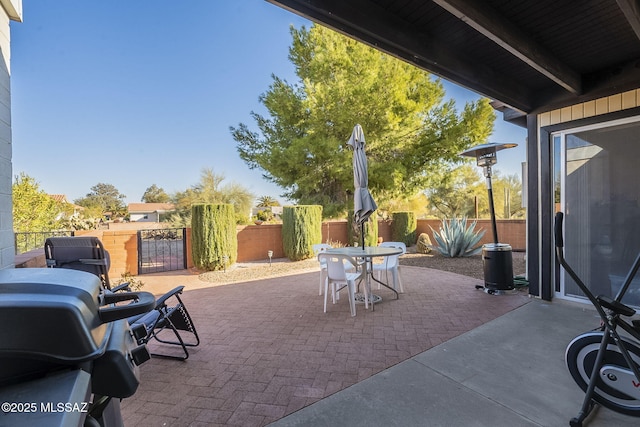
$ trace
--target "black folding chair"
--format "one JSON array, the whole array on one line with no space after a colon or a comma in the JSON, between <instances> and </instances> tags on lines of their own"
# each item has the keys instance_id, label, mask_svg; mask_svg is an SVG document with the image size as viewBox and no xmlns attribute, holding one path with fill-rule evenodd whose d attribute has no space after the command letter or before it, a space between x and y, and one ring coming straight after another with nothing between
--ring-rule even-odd
<instances>
[{"instance_id":1,"label":"black folding chair","mask_svg":"<svg viewBox=\"0 0 640 427\"><path fill-rule=\"evenodd\" d=\"M108 255L98 237L88 236L81 237L55 237L47 238L45 242L45 254L47 267L54 268L64 268L83 271L91 273L99 277L105 289L111 289L108 275L109 263Z\"/></svg>"},{"instance_id":2,"label":"black folding chair","mask_svg":"<svg viewBox=\"0 0 640 427\"><path fill-rule=\"evenodd\" d=\"M178 286L157 299L154 310L128 319L131 328L140 344L146 344L152 339L164 344L180 346L183 352L179 355L152 352L152 356L157 356L185 360L189 357L187 347L199 346L200 340L193 321L180 296L184 290L184 286ZM47 266L51 268L65 268L89 272L101 278L104 288L112 292L130 290L128 283L124 283L112 288L109 281L108 272L110 265L109 255L98 238L91 236L80 236L76 237L52 237L45 240L45 254ZM175 335L175 339L170 336Z\"/></svg>"},{"instance_id":3,"label":"black folding chair","mask_svg":"<svg viewBox=\"0 0 640 427\"><path fill-rule=\"evenodd\" d=\"M200 341L193 321L180 297L185 286L178 286L157 299L155 309L143 315L127 319L131 325L144 325L146 333L140 342L148 343L152 338L161 343L171 345L180 346L184 354L180 356L165 353L161 354L152 351L150 355L185 360L190 356L186 347L194 347L199 345ZM166 302L173 297L178 302L170 305ZM118 290L125 289L127 284L123 284L114 289ZM188 340L178 331L188 332ZM175 339L171 338L172 333Z\"/></svg>"}]
</instances>

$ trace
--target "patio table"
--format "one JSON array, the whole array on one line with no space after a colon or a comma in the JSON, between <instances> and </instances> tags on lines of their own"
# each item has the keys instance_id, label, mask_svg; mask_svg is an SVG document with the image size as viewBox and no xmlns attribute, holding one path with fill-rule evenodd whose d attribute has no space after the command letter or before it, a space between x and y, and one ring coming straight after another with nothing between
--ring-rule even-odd
<instances>
[{"instance_id":1,"label":"patio table","mask_svg":"<svg viewBox=\"0 0 640 427\"><path fill-rule=\"evenodd\" d=\"M398 292L393 288L387 284L375 278L373 274L373 270L372 266L373 258L380 257L387 257L401 254L403 250L393 247L369 247L347 247L327 249L324 253L346 255L356 258L361 258L365 260L366 278L366 285L370 291L370 282L371 279L394 292L397 300L399 296ZM370 302L372 306L372 310L374 310L374 303L383 300L380 296L369 293L370 295ZM360 293L356 295L356 302L364 302L364 296Z\"/></svg>"}]
</instances>

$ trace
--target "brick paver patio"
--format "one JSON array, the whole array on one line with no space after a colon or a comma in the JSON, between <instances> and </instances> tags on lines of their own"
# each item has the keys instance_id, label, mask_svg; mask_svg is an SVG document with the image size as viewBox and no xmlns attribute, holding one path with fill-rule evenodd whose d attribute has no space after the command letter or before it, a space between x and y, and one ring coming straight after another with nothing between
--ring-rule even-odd
<instances>
[{"instance_id":1,"label":"brick paver patio","mask_svg":"<svg viewBox=\"0 0 640 427\"><path fill-rule=\"evenodd\" d=\"M493 297L475 289L480 280L430 269L402 266L405 291L397 301L386 288L376 292L384 298L372 312L358 304L356 317L350 317L345 291L342 299L323 313L323 298L318 295L318 272L313 272L249 282L215 286L199 281L197 276L186 273L143 276L147 291L161 293L178 284L185 284L184 300L196 324L202 343L190 351L190 358L185 362L155 358L141 366L141 384L136 395L121 402L125 425L140 426L210 426L217 425L262 426L367 378L372 375L478 326L528 302L529 298L525 292Z\"/></svg>"}]
</instances>

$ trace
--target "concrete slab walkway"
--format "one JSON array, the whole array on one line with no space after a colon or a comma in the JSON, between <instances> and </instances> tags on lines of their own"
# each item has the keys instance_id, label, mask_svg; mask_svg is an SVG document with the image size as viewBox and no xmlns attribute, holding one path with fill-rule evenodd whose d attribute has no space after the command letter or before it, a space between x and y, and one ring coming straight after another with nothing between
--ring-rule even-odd
<instances>
[{"instance_id":1,"label":"concrete slab walkway","mask_svg":"<svg viewBox=\"0 0 640 427\"><path fill-rule=\"evenodd\" d=\"M530 303L382 372L274 423L273 427L308 426L480 426L485 427L568 426L571 418L577 415L584 395L571 378L564 362L564 350L573 337L598 325L599 320L594 311L585 306L561 301L548 303L536 300ZM589 427L630 427L639 425L639 419L615 413L605 408L598 408L587 421Z\"/></svg>"}]
</instances>

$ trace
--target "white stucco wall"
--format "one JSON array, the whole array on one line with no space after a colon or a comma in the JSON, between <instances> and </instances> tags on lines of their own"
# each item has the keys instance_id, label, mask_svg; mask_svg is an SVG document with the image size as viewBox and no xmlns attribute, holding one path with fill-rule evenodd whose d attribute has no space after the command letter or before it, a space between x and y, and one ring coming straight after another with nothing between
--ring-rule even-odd
<instances>
[{"instance_id":1,"label":"white stucco wall","mask_svg":"<svg viewBox=\"0 0 640 427\"><path fill-rule=\"evenodd\" d=\"M159 222L159 214L156 212L150 212L146 213L134 213L130 214L130 221L133 222Z\"/></svg>"},{"instance_id":2,"label":"white stucco wall","mask_svg":"<svg viewBox=\"0 0 640 427\"><path fill-rule=\"evenodd\" d=\"M21 0L0 0L0 119L0 269L14 266L14 248L11 191L12 179L12 160L11 113L10 68L10 19L21 21L22 5Z\"/></svg>"}]
</instances>

